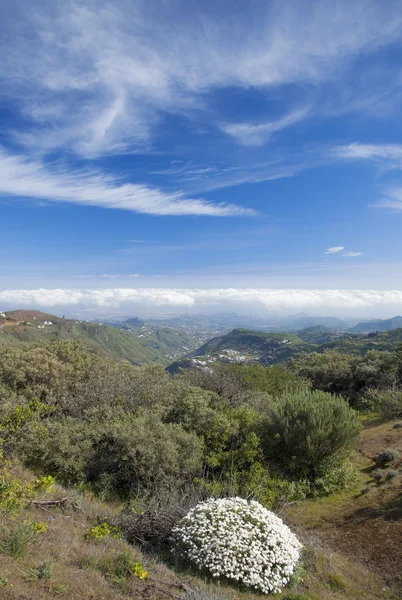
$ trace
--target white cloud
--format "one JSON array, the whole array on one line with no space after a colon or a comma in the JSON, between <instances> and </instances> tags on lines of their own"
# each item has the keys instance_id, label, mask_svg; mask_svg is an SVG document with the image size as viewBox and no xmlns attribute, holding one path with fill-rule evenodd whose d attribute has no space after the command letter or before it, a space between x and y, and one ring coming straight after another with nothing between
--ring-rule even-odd
<instances>
[{"instance_id":1,"label":"white cloud","mask_svg":"<svg viewBox=\"0 0 402 600\"><path fill-rule=\"evenodd\" d=\"M373 144L351 143L347 145L341 145L334 148L332 152L338 158L362 160L377 159L395 162L401 166L402 166L402 145L394 144Z\"/></svg>"},{"instance_id":2,"label":"white cloud","mask_svg":"<svg viewBox=\"0 0 402 600\"><path fill-rule=\"evenodd\" d=\"M343 246L334 246L336 247L331 247L327 249L324 253L324 254L329 255L337 253L345 249L344 248Z\"/></svg>"},{"instance_id":3,"label":"white cloud","mask_svg":"<svg viewBox=\"0 0 402 600\"><path fill-rule=\"evenodd\" d=\"M382 197L380 201L372 206L383 208L387 208L397 211L402 211L402 187L393 186L389 188L384 192Z\"/></svg>"},{"instance_id":4,"label":"white cloud","mask_svg":"<svg viewBox=\"0 0 402 600\"><path fill-rule=\"evenodd\" d=\"M233 87L265 89L286 84L318 84L335 78L341 69L350 65L353 59L400 38L402 18L399 0L389 0L385 11L382 3L371 0L328 0L284 3L280 1L230 4L230 10L222 10L221 3L209 4L206 11L202 2L190 11L187 2L131 2L123 0L105 4L99 0L71 1L55 0L38 3L21 0L16 3L8 3L3 20L0 73L3 94L16 101L14 108L20 107L32 126L32 131L14 132L18 141L36 151L40 149L45 152L62 147L87 157L128 151L149 146L162 114L178 113L191 115L193 111L205 108L206 93L212 90ZM253 131L254 139L271 134L274 123Z\"/></svg>"},{"instance_id":5,"label":"white cloud","mask_svg":"<svg viewBox=\"0 0 402 600\"><path fill-rule=\"evenodd\" d=\"M237 123L222 125L221 129L226 133L237 139L237 141L245 145L252 146L261 145L270 140L274 133L289 127L303 120L308 114L310 109L306 107L294 111L275 121L267 122L258 124L246 123Z\"/></svg>"},{"instance_id":6,"label":"white cloud","mask_svg":"<svg viewBox=\"0 0 402 600\"><path fill-rule=\"evenodd\" d=\"M75 307L97 309L113 308L126 310L140 308L150 310L156 307L163 309L175 307L182 310L195 309L202 311L208 308L218 309L235 307L243 310L251 305L274 311L289 311L305 309L316 310L322 309L347 311L384 308L388 307L397 309L402 304L402 290L299 289L235 288L203 289L125 288L83 290L69 289L4 290L0 292L0 302L2 307L40 307L48 309L52 307Z\"/></svg>"},{"instance_id":7,"label":"white cloud","mask_svg":"<svg viewBox=\"0 0 402 600\"><path fill-rule=\"evenodd\" d=\"M344 252L342 255L342 257L346 257L348 258L361 256L364 253L360 252L356 252L351 251L347 252Z\"/></svg>"},{"instance_id":8,"label":"white cloud","mask_svg":"<svg viewBox=\"0 0 402 600\"><path fill-rule=\"evenodd\" d=\"M236 205L220 203L214 204L202 199L186 198L182 192L166 193L156 188L152 188L140 184L126 183L118 178L98 171L87 172L83 170L69 172L58 166L47 167L43 163L7 153L0 146L0 196L11 196L67 202L101 207L127 210L155 215L186 215L229 216L254 214L254 211Z\"/></svg>"}]
</instances>

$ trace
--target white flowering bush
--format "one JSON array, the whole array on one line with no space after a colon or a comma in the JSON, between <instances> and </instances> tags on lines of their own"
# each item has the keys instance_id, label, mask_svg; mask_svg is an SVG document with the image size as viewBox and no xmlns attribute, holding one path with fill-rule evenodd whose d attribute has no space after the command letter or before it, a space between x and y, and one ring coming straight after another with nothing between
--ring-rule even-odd
<instances>
[{"instance_id":1,"label":"white flowering bush","mask_svg":"<svg viewBox=\"0 0 402 600\"><path fill-rule=\"evenodd\" d=\"M255 501L250 502L237 497L224 499L211 499L194 507L172 530L173 552L190 562L200 569L208 571L213 577L224 577L265 593L278 592L289 582L300 556L301 544L296 537L280 518Z\"/></svg>"}]
</instances>

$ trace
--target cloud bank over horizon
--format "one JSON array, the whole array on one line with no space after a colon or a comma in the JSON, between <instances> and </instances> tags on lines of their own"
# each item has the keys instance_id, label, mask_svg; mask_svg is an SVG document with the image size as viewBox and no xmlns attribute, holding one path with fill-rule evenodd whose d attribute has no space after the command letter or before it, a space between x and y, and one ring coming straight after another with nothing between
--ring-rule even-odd
<instances>
[{"instance_id":1,"label":"cloud bank over horizon","mask_svg":"<svg viewBox=\"0 0 402 600\"><path fill-rule=\"evenodd\" d=\"M264 311L287 312L306 310L331 313L338 312L345 314L376 312L382 313L396 311L402 304L402 290L316 289L230 288L201 289L161 288L134 288L82 289L42 289L22 290L0 290L0 309L7 310L20 308L67 309L91 310L95 313L106 310L150 312L167 311L192 312L247 311L260 312Z\"/></svg>"}]
</instances>

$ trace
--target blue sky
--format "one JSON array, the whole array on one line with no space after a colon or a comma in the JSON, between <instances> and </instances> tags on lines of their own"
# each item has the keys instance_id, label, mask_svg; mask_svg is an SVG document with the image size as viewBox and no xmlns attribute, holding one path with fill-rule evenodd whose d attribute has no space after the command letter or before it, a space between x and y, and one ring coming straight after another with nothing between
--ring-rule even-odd
<instances>
[{"instance_id":1,"label":"blue sky","mask_svg":"<svg viewBox=\"0 0 402 600\"><path fill-rule=\"evenodd\" d=\"M97 310L217 310L222 308L307 310L311 312L375 314L402 312L402 5L400 1L225 1L198 0L32 1L6 2L0 27L0 217L2 225L0 236L0 308L24 306Z\"/></svg>"}]
</instances>

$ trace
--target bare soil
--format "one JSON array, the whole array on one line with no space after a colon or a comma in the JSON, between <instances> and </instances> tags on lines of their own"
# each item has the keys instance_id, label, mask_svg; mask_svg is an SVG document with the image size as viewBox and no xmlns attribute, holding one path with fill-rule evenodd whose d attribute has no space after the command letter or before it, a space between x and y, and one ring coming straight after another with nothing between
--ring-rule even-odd
<instances>
[{"instance_id":1,"label":"bare soil","mask_svg":"<svg viewBox=\"0 0 402 600\"><path fill-rule=\"evenodd\" d=\"M308 530L313 530L315 534L333 549L363 565L371 572L380 575L389 588L397 589L402 596L402 479L401 460L395 462L386 469L397 469L399 473L395 477L378 485L372 477L376 470L374 461L375 455L387 448L396 448L402 454L402 429L393 429L393 422L366 426L362 434L356 457L360 470L359 482L355 489L330 497L301 503L288 507L285 512L287 522Z\"/></svg>"}]
</instances>

